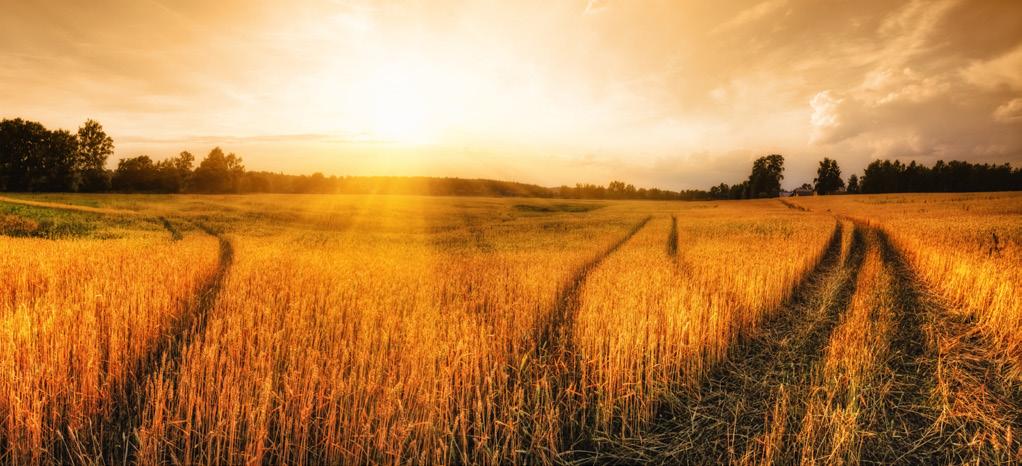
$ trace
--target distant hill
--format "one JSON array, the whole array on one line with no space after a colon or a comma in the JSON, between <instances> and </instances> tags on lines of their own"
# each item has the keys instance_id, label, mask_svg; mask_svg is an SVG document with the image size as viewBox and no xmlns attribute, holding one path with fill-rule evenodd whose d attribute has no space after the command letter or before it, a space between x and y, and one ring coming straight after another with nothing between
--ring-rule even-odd
<instances>
[{"instance_id":1,"label":"distant hill","mask_svg":"<svg viewBox=\"0 0 1022 466\"><path fill-rule=\"evenodd\" d=\"M450 177L436 177L414 176L407 177L369 176L359 176L327 177L321 174L307 175L293 175L265 172L245 172L238 184L238 192L317 193L361 194L398 194L415 195L566 198L692 200L709 198L708 193L700 190L680 191L640 188L618 181L602 186L590 184L578 184L574 187L564 186L554 188L525 183L487 179L470 179Z\"/></svg>"}]
</instances>

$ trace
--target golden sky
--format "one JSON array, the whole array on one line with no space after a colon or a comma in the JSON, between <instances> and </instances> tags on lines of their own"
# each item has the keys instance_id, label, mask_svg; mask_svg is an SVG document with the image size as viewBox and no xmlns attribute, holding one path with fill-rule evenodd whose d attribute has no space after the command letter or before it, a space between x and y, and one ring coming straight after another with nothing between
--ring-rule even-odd
<instances>
[{"instance_id":1,"label":"golden sky","mask_svg":"<svg viewBox=\"0 0 1022 466\"><path fill-rule=\"evenodd\" d=\"M814 1L474 0L385 1L131 0L61 1L0 0L0 118L23 117L54 127L75 128L86 118L98 119L117 142L116 158L146 154L160 159L186 149L202 155L216 144L243 157L248 168L296 173L442 175L509 179L550 185L619 180L670 188L704 188L721 181L741 181L756 156L779 151L788 159L786 187L811 182L817 161L825 155L839 160L846 174L861 170L872 158L955 159L1022 164L1022 1Z\"/></svg>"}]
</instances>

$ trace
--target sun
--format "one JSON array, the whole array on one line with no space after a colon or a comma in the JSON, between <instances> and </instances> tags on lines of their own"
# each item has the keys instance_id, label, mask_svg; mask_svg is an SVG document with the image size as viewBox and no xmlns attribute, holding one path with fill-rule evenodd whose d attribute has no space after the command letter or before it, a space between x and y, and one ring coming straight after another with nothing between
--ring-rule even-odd
<instances>
[{"instance_id":1,"label":"sun","mask_svg":"<svg viewBox=\"0 0 1022 466\"><path fill-rule=\"evenodd\" d=\"M424 144L432 142L436 139L438 130L435 119L436 108L430 91L429 82L422 79L423 75L413 67L398 65L385 66L377 72L369 84L370 90L370 103L372 111L372 131L374 138L382 142L405 144Z\"/></svg>"}]
</instances>

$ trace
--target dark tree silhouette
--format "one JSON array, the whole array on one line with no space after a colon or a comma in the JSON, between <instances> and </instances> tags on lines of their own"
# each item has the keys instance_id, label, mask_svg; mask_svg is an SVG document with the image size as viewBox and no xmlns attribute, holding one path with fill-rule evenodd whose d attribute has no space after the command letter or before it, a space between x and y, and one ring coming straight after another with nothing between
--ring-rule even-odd
<instances>
[{"instance_id":1,"label":"dark tree silhouette","mask_svg":"<svg viewBox=\"0 0 1022 466\"><path fill-rule=\"evenodd\" d=\"M859 192L859 179L856 174L852 174L849 178L846 192L851 194L855 194Z\"/></svg>"},{"instance_id":2,"label":"dark tree silhouette","mask_svg":"<svg viewBox=\"0 0 1022 466\"><path fill-rule=\"evenodd\" d=\"M0 188L10 191L32 191L43 170L42 163L44 159L49 133L44 126L36 122L27 121L19 118L14 120L3 120L0 124Z\"/></svg>"},{"instance_id":3,"label":"dark tree silhouette","mask_svg":"<svg viewBox=\"0 0 1022 466\"><path fill-rule=\"evenodd\" d=\"M816 193L820 195L832 194L838 191L846 185L841 177L841 171L836 161L825 157L819 164L817 176L814 180L814 188Z\"/></svg>"},{"instance_id":4,"label":"dark tree silhouette","mask_svg":"<svg viewBox=\"0 0 1022 466\"><path fill-rule=\"evenodd\" d=\"M43 158L39 161L38 170L39 175L32 190L51 191L74 191L78 190L79 180L77 166L78 141L75 135L66 130L49 131L46 140L46 146L43 152Z\"/></svg>"},{"instance_id":5,"label":"dark tree silhouette","mask_svg":"<svg viewBox=\"0 0 1022 466\"><path fill-rule=\"evenodd\" d=\"M156 176L156 190L168 193L177 193L186 191L191 180L192 176L192 169L194 162L194 156L186 151L182 151L178 156L155 163Z\"/></svg>"},{"instance_id":6,"label":"dark tree silhouette","mask_svg":"<svg viewBox=\"0 0 1022 466\"><path fill-rule=\"evenodd\" d=\"M748 181L748 190L745 198L754 198L777 197L780 191L780 183L783 179L784 163L784 159L782 155L776 154L772 154L767 156L761 157L754 162L751 174Z\"/></svg>"},{"instance_id":7,"label":"dark tree silhouette","mask_svg":"<svg viewBox=\"0 0 1022 466\"><path fill-rule=\"evenodd\" d=\"M112 153L113 145L112 139L104 133L100 124L90 119L74 134L65 130L50 131L37 122L16 119L0 121L0 189L12 191L101 191L109 188L108 175L104 167L108 156Z\"/></svg>"},{"instance_id":8,"label":"dark tree silhouette","mask_svg":"<svg viewBox=\"0 0 1022 466\"><path fill-rule=\"evenodd\" d=\"M149 156L144 155L136 157L124 159L120 160L112 178L112 184L114 189L127 192L148 191L157 191L157 173L156 166Z\"/></svg>"},{"instance_id":9,"label":"dark tree silhouette","mask_svg":"<svg viewBox=\"0 0 1022 466\"><path fill-rule=\"evenodd\" d=\"M1022 169L1012 168L1010 164L974 164L962 161L937 161L932 168L912 161L907 166L898 160L877 160L868 165L863 176L859 180L859 192L864 193L938 192L974 192L1022 190Z\"/></svg>"},{"instance_id":10,"label":"dark tree silhouette","mask_svg":"<svg viewBox=\"0 0 1022 466\"><path fill-rule=\"evenodd\" d=\"M108 157L113 154L114 146L112 138L107 135L100 124L94 120L88 119L77 131L78 149L76 168L78 175L78 190L92 192L104 191L110 188L110 177L105 168Z\"/></svg>"},{"instance_id":11,"label":"dark tree silhouette","mask_svg":"<svg viewBox=\"0 0 1022 466\"><path fill-rule=\"evenodd\" d=\"M241 159L232 153L225 155L221 148L216 147L206 157L195 171L192 179L195 190L199 192L212 193L224 193L237 192L240 180L244 172L244 167L241 163Z\"/></svg>"}]
</instances>

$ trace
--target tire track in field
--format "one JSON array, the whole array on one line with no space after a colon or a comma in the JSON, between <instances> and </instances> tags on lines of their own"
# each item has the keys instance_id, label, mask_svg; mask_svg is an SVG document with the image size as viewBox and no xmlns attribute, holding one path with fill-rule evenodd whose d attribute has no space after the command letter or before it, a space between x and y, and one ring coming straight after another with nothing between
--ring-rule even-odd
<instances>
[{"instance_id":1,"label":"tire track in field","mask_svg":"<svg viewBox=\"0 0 1022 466\"><path fill-rule=\"evenodd\" d=\"M91 421L87 425L98 427L98 433L92 438L80 438L65 425L62 434L66 439L63 450L52 452L55 458L64 463L88 462L129 464L134 457L137 446L132 438L145 406L145 382L162 369L165 374L175 377L183 350L195 335L202 335L234 258L233 244L220 232L203 223L195 222L196 227L217 238L219 243L219 258L217 270L200 288L196 295L195 303L179 317L163 339L158 340L155 346L138 363L136 370L114 392L110 399L112 411ZM113 215L140 216L138 212L115 209L97 208L52 202L30 201L0 196L0 202L5 202L46 208ZM179 239L180 233L165 217L159 217L174 240Z\"/></svg>"},{"instance_id":2,"label":"tire track in field","mask_svg":"<svg viewBox=\"0 0 1022 466\"><path fill-rule=\"evenodd\" d=\"M546 320L536 327L533 338L535 344L529 364L522 369L511 368L509 379L510 391L525 391L525 408L531 420L556 418L554 425L534 425L522 426L521 436L525 438L530 461L547 462L563 460L563 455L570 455L572 451L587 443L587 421L592 414L584 410L585 389L582 385L579 356L573 342L573 333L575 317L580 307L580 293L589 274L612 254L625 244L648 224L653 216L646 216L615 242L576 269L562 286Z\"/></svg>"},{"instance_id":3,"label":"tire track in field","mask_svg":"<svg viewBox=\"0 0 1022 466\"><path fill-rule=\"evenodd\" d=\"M1012 432L1022 433L1022 405L1017 387L1012 387L1004 365L998 365L973 324L963 317L953 315L928 294L901 254L882 230L876 229L885 270L892 277L896 320L887 367L888 377L887 395L880 403L879 425L871 426L876 435L868 438L862 449L864 462L883 464L945 464L1022 462L1022 452Z\"/></svg>"},{"instance_id":4,"label":"tire track in field","mask_svg":"<svg viewBox=\"0 0 1022 466\"><path fill-rule=\"evenodd\" d=\"M811 212L811 210L802 206L783 199L778 198L778 201L790 209L796 210L804 212Z\"/></svg>"},{"instance_id":5,"label":"tire track in field","mask_svg":"<svg viewBox=\"0 0 1022 466\"><path fill-rule=\"evenodd\" d=\"M215 305L234 259L234 249L232 243L221 233L202 223L195 223L198 228L219 240L219 259L217 270L198 290L194 304L175 321L162 339L158 340L152 349L137 364L136 368L111 398L112 410L100 420L102 426L100 442L95 451L101 453L101 457L112 463L123 462L132 464L138 447L134 434L146 405L146 382L160 372L166 377L176 378L185 348L195 337L203 334L210 315Z\"/></svg>"},{"instance_id":6,"label":"tire track in field","mask_svg":"<svg viewBox=\"0 0 1022 466\"><path fill-rule=\"evenodd\" d=\"M487 237L486 233L479 223L479 217L466 213L462 213L461 218L472 239L475 246L478 250L485 253L492 252L495 248L493 244Z\"/></svg>"},{"instance_id":7,"label":"tire track in field","mask_svg":"<svg viewBox=\"0 0 1022 466\"><path fill-rule=\"evenodd\" d=\"M179 241L184 238L181 232L165 217L160 216L159 219L166 230L170 233L172 241Z\"/></svg>"},{"instance_id":8,"label":"tire track in field","mask_svg":"<svg viewBox=\"0 0 1022 466\"><path fill-rule=\"evenodd\" d=\"M749 458L770 442L785 448L775 455L782 457L795 457L794 438L806 404L800 392L808 389L811 370L824 355L825 346L842 313L847 307L854 293L855 281L868 245L860 230L849 231L839 222L821 260L795 289L790 299L761 325L760 329L746 341L737 345L727 360L716 365L707 375L704 382L690 392L678 393L662 401L662 407L648 432L633 438L607 440L604 449L581 463L721 464ZM852 243L847 256L842 257L842 236L852 234Z\"/></svg>"},{"instance_id":9,"label":"tire track in field","mask_svg":"<svg viewBox=\"0 0 1022 466\"><path fill-rule=\"evenodd\" d=\"M622 237L613 243L606 249L576 269L562 288L557 297L555 306L545 324L541 325L535 339L538 343L536 348L539 353L547 353L556 352L559 343L571 343L571 332L576 314L579 308L579 293L589 273L597 267L608 257L616 251L648 224L653 216L647 216L635 225Z\"/></svg>"},{"instance_id":10,"label":"tire track in field","mask_svg":"<svg viewBox=\"0 0 1022 466\"><path fill-rule=\"evenodd\" d=\"M678 234L678 225L676 215L671 215L671 226L666 245L667 253L669 257L676 257L678 252L678 243L679 239Z\"/></svg>"}]
</instances>

